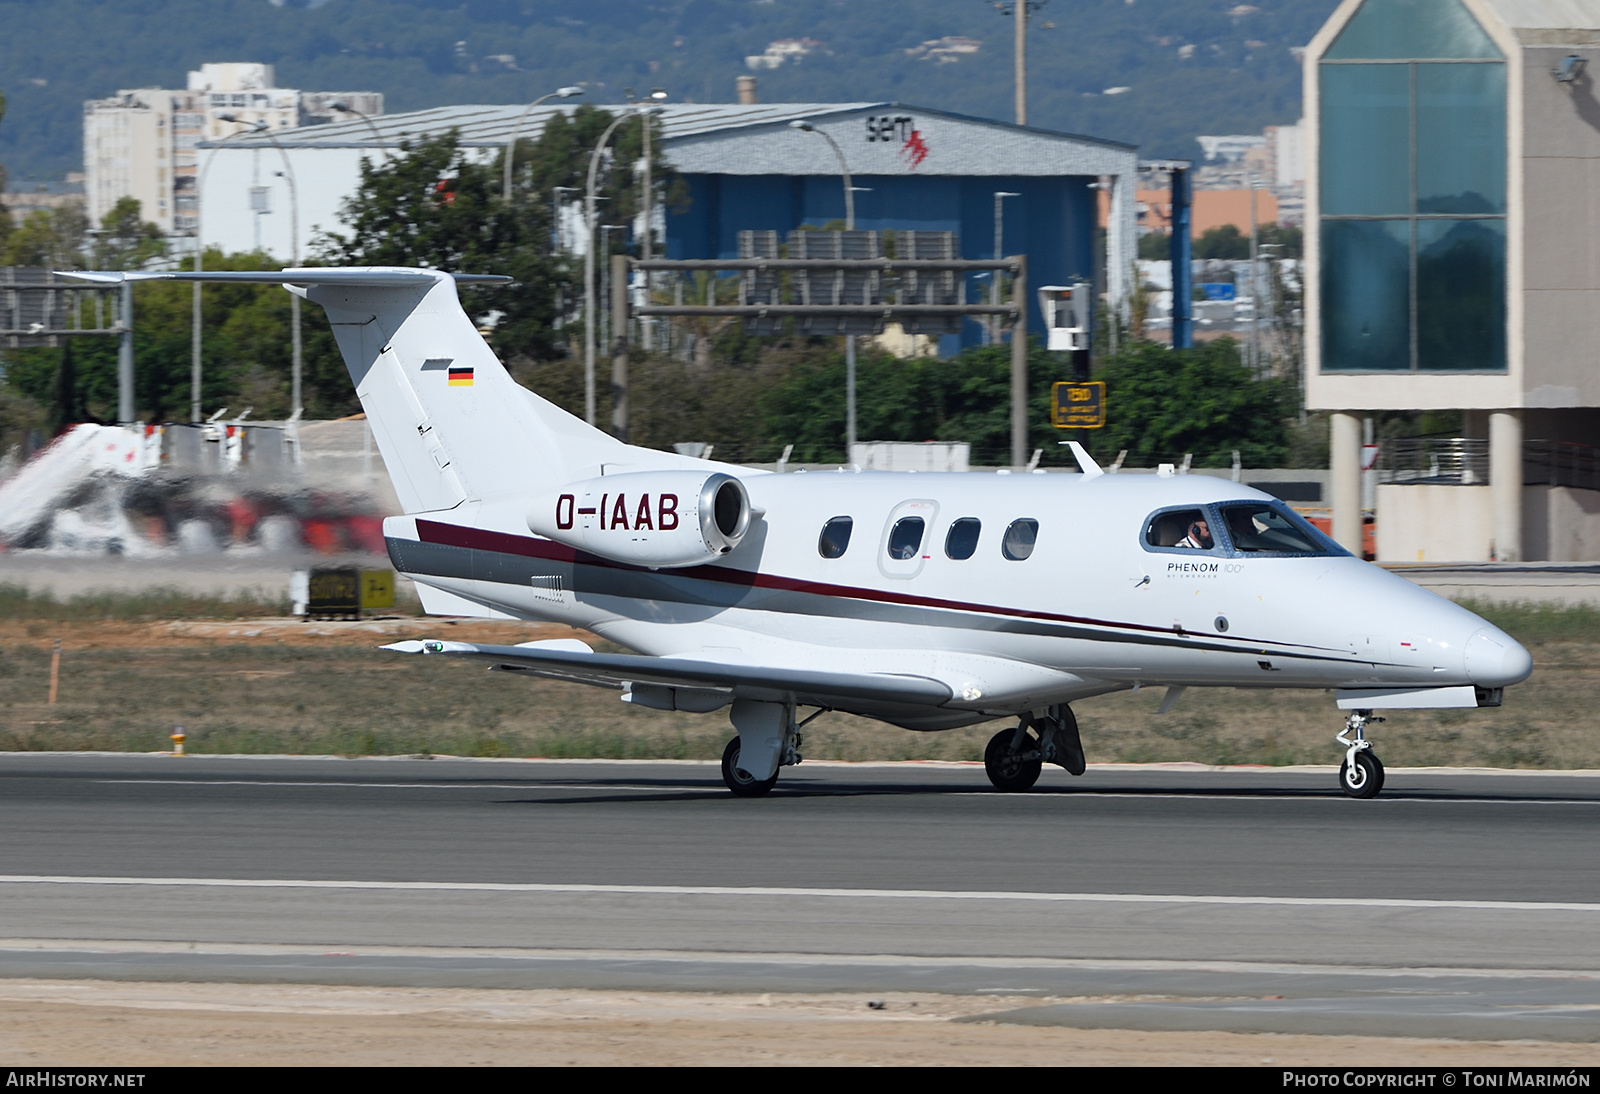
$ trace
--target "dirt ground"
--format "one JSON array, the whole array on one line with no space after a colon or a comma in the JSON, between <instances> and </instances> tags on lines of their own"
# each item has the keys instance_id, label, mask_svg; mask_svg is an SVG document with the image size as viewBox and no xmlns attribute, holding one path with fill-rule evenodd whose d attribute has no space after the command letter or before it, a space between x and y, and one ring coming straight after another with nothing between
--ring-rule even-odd
<instances>
[{"instance_id":1,"label":"dirt ground","mask_svg":"<svg viewBox=\"0 0 1600 1094\"><path fill-rule=\"evenodd\" d=\"M578 636L604 650L615 648L564 626L405 617L349 623L312 623L269 617L232 621L58 621L0 617L0 750L165 750L175 726L184 726L190 752L379 754L716 759L730 734L724 714L696 715L625 707L614 691L486 672L478 664L382 652L382 643L425 636L495 643ZM1593 733L1593 711L1600 707L1600 640L1558 637L1531 643L1536 665L1532 680L1509 690L1501 709L1395 712L1372 733L1390 766L1465 766L1560 769L1600 767L1600 736ZM1075 703L1090 762L1194 762L1208 764L1320 764L1336 762L1340 716L1327 693L1192 689L1167 716L1155 713L1164 690L1144 689ZM915 733L832 713L806 728L804 752L809 758L842 760L977 759L999 723L934 734ZM62 643L58 704L47 704L51 650L57 637Z\"/></svg>"},{"instance_id":2,"label":"dirt ground","mask_svg":"<svg viewBox=\"0 0 1600 1094\"><path fill-rule=\"evenodd\" d=\"M766 995L199 984L148 984L98 981L0 980L0 1041L9 1066L303 1065L1064 1065L1409 1066L1413 1067L1592 1066L1600 1062L1600 1046L1255 1034L1088 1031L981 1023L951 1023L951 1019L1041 1003L1037 997L897 995Z\"/></svg>"}]
</instances>

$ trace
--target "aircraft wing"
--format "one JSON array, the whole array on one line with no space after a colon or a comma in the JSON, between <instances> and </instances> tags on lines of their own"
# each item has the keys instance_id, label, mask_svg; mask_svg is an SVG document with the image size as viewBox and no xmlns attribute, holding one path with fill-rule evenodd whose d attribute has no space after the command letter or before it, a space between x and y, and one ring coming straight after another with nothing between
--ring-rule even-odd
<instances>
[{"instance_id":1,"label":"aircraft wing","mask_svg":"<svg viewBox=\"0 0 1600 1094\"><path fill-rule=\"evenodd\" d=\"M432 640L409 640L382 647L388 650L405 653L463 657L489 662L494 667L562 680L616 688L635 683L698 689L726 689L739 697L770 698L776 694L793 694L801 703L830 706L860 703L918 707L938 706L952 700L954 693L948 684L926 676L886 673L845 673L799 669L785 666L735 664L680 658L584 652L579 641L508 646Z\"/></svg>"}]
</instances>

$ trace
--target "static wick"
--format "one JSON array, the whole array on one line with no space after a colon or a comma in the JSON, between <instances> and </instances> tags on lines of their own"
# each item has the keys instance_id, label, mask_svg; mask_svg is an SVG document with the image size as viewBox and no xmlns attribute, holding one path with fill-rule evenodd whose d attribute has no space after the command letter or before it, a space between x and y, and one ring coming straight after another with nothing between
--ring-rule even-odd
<instances>
[{"instance_id":1,"label":"static wick","mask_svg":"<svg viewBox=\"0 0 1600 1094\"><path fill-rule=\"evenodd\" d=\"M48 704L56 705L58 696L59 674L61 651L61 639L55 639L51 663Z\"/></svg>"},{"instance_id":2,"label":"static wick","mask_svg":"<svg viewBox=\"0 0 1600 1094\"><path fill-rule=\"evenodd\" d=\"M186 735L182 727L178 725L170 736L174 746L172 755L177 756L182 756L186 755L184 745L186 739Z\"/></svg>"}]
</instances>

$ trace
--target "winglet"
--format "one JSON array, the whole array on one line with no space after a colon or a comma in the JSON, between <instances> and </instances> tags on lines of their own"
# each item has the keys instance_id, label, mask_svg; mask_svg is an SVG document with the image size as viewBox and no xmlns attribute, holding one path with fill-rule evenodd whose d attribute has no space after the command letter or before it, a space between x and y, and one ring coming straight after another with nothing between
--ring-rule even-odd
<instances>
[{"instance_id":1,"label":"winglet","mask_svg":"<svg viewBox=\"0 0 1600 1094\"><path fill-rule=\"evenodd\" d=\"M1081 471L1086 478L1098 477L1106 473L1101 467L1087 452L1079 442L1075 441L1058 442L1069 446Z\"/></svg>"}]
</instances>

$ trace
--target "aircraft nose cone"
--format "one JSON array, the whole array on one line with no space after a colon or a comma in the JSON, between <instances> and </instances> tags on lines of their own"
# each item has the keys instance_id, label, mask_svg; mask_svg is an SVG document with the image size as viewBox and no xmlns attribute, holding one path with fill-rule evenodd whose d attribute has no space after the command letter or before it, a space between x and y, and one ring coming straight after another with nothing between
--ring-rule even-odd
<instances>
[{"instance_id":1,"label":"aircraft nose cone","mask_svg":"<svg viewBox=\"0 0 1600 1094\"><path fill-rule=\"evenodd\" d=\"M1530 675L1533 665L1531 655L1522 645L1498 628L1486 627L1475 632L1465 645L1465 666L1469 677L1475 685L1483 687L1503 687L1521 682Z\"/></svg>"}]
</instances>

